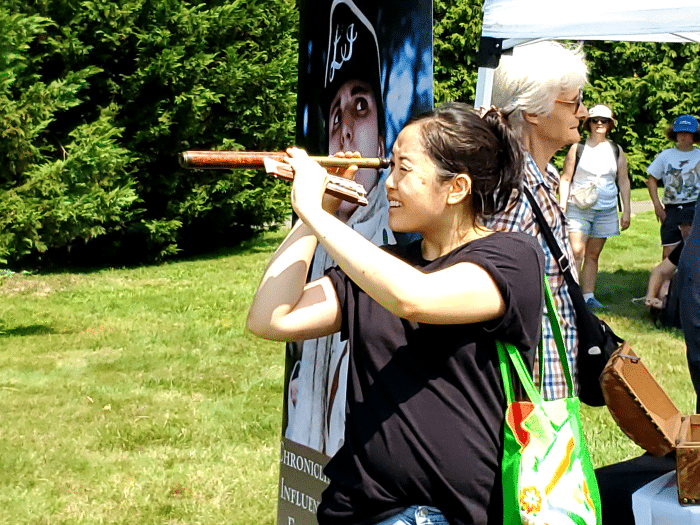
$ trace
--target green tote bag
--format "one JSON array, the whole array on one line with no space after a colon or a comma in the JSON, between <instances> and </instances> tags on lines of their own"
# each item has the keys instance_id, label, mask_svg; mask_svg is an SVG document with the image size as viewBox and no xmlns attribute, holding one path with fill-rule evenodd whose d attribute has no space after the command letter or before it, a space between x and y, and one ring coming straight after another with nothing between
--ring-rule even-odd
<instances>
[{"instance_id":1,"label":"green tote bag","mask_svg":"<svg viewBox=\"0 0 700 525\"><path fill-rule=\"evenodd\" d=\"M575 397L544 401L536 388L519 352L514 346L497 341L497 345L507 404L504 432L504 448L502 466L502 479L504 503L504 524L545 525L601 525L601 519L599 491L584 436L581 428L579 399ZM545 301L569 391L573 391L572 382L555 307L547 281L545 276ZM529 400L516 401L511 376L512 369L516 372ZM542 363L542 348L540 344L540 363Z\"/></svg>"}]
</instances>

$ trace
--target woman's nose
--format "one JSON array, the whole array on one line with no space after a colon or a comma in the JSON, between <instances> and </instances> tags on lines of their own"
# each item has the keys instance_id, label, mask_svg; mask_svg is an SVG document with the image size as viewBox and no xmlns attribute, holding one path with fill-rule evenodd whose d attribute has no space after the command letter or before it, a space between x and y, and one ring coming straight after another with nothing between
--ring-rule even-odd
<instances>
[{"instance_id":1,"label":"woman's nose","mask_svg":"<svg viewBox=\"0 0 700 525\"><path fill-rule=\"evenodd\" d=\"M582 103L579 107L579 108L577 112L576 117L580 119L584 119L588 118L589 114L587 107Z\"/></svg>"},{"instance_id":2,"label":"woman's nose","mask_svg":"<svg viewBox=\"0 0 700 525\"><path fill-rule=\"evenodd\" d=\"M393 169L391 169L388 176L386 177L385 184L385 188L388 190L393 188L394 186Z\"/></svg>"}]
</instances>

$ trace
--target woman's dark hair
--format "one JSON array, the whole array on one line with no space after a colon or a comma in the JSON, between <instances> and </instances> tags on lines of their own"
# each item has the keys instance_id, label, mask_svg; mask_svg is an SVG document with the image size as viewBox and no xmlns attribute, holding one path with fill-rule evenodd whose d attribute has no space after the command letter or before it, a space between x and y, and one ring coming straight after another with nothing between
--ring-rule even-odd
<instances>
[{"instance_id":1,"label":"woman's dark hair","mask_svg":"<svg viewBox=\"0 0 700 525\"><path fill-rule=\"evenodd\" d=\"M514 190L519 193L523 177L524 157L516 136L499 110L493 107L485 112L482 116L473 108L463 103L450 102L414 119L411 123L421 125L423 147L438 168L440 178L444 181L450 180L459 173L465 173L470 176L472 184L472 203L475 213L479 216L490 216L505 209Z\"/></svg>"},{"instance_id":2,"label":"woman's dark hair","mask_svg":"<svg viewBox=\"0 0 700 525\"><path fill-rule=\"evenodd\" d=\"M665 131L665 133L668 139L673 142L677 142L677 132L673 131L673 125L672 123ZM693 133L693 143L700 142L700 131L697 131Z\"/></svg>"}]
</instances>

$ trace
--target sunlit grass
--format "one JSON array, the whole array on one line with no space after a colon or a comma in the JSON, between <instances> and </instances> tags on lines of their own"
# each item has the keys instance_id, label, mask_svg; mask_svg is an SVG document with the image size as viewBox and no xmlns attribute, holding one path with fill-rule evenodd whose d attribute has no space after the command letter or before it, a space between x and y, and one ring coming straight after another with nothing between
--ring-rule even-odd
<instances>
[{"instance_id":1,"label":"sunlit grass","mask_svg":"<svg viewBox=\"0 0 700 525\"><path fill-rule=\"evenodd\" d=\"M270 234L239 250L204 259L179 262L161 266L77 274L16 275L0 280L0 346L0 413L0 523L203 523L273 523L276 515L275 494L280 431L283 346L259 340L244 332L244 318L262 269L282 233Z\"/></svg>"},{"instance_id":2,"label":"sunlit grass","mask_svg":"<svg viewBox=\"0 0 700 525\"><path fill-rule=\"evenodd\" d=\"M600 259L601 266L595 296L608 308L598 313L617 333L629 341L636 352L641 355L652 374L665 390L682 413L693 413L695 400L686 360L684 339L680 330L659 330L652 325L646 308L631 300L645 295L650 269L661 261L661 249L658 223L653 212L645 212L633 215L630 228L619 236L607 240ZM615 424L606 408L583 407L583 423L595 465L600 466L609 464L641 454L644 451L627 438Z\"/></svg>"}]
</instances>

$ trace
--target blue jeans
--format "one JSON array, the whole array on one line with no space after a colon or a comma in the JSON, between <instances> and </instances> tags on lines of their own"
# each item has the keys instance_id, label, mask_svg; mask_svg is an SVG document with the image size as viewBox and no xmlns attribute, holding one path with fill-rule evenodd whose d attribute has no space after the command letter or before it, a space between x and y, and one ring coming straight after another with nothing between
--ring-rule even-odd
<instances>
[{"instance_id":1,"label":"blue jeans","mask_svg":"<svg viewBox=\"0 0 700 525\"><path fill-rule=\"evenodd\" d=\"M374 525L450 525L443 514L436 508L428 506L417 505L413 505L401 512Z\"/></svg>"}]
</instances>

